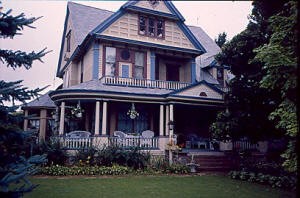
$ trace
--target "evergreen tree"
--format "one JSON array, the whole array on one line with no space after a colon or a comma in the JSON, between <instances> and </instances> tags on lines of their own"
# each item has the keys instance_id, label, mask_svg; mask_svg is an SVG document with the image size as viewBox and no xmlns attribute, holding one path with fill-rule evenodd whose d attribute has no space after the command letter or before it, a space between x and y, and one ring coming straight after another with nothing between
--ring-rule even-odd
<instances>
[{"instance_id":1,"label":"evergreen tree","mask_svg":"<svg viewBox=\"0 0 300 198\"><path fill-rule=\"evenodd\" d=\"M242 137L247 137L254 142L276 136L282 136L282 131L275 128L274 121L269 121L268 116L274 109L281 99L277 94L277 90L271 90L261 87L260 84L264 74L263 67L258 61L249 61L254 58L256 54L253 50L258 47L268 42L271 33L268 20L271 16L279 12L282 8L284 2L280 1L276 1L270 6L269 2L259 1L253 1L253 8L249 23L246 29L236 36L229 42L225 43L222 48L222 52L215 57L220 64L229 65L235 77L230 84L230 91L225 98L228 107L227 111L221 112L218 116L217 120L211 127L215 137L223 138L227 135L235 139Z\"/></svg>"},{"instance_id":2,"label":"evergreen tree","mask_svg":"<svg viewBox=\"0 0 300 198\"><path fill-rule=\"evenodd\" d=\"M226 42L227 40L226 39L227 35L224 31L223 33L219 33L218 36L218 37L219 38L215 39L215 42L221 49L222 47Z\"/></svg>"},{"instance_id":3,"label":"evergreen tree","mask_svg":"<svg viewBox=\"0 0 300 198\"><path fill-rule=\"evenodd\" d=\"M283 6L283 10L280 13L273 16L269 19L271 31L272 31L270 41L262 46L253 51L257 53L253 61L258 61L262 62L265 73L260 83L260 87L270 90L281 90L277 93L280 97L280 101L275 110L270 113L269 118L271 120L276 120L276 127L284 130L290 141L286 152L282 155L286 160L283 165L290 171L294 172L297 168L297 157L295 148L296 141L296 137L298 130L298 126L296 108L297 100L296 102L297 94L296 88L297 84L297 58L298 60L297 51L298 36L297 23L297 1L290 1Z\"/></svg>"},{"instance_id":4,"label":"evergreen tree","mask_svg":"<svg viewBox=\"0 0 300 198\"><path fill-rule=\"evenodd\" d=\"M252 13L249 24L245 30L233 38L230 42L225 44L221 53L215 58L223 64L230 65L235 78L230 84L231 90L226 97L228 109L218 115L217 121L211 127L215 136L223 138L226 134L236 138L243 136L248 137L254 141L264 138L273 137L282 137L290 141L288 149L282 156L286 159L283 165L290 171L295 172L297 160L295 148L296 137L298 129L296 110L297 53L297 3L294 1L274 1L271 6L269 2L261 1L254 1Z\"/></svg>"},{"instance_id":5,"label":"evergreen tree","mask_svg":"<svg viewBox=\"0 0 300 198\"><path fill-rule=\"evenodd\" d=\"M19 106L14 105L16 100L17 101L24 103L25 101L37 96L42 89L29 90L27 87L22 86L22 81L6 82L0 79L0 197L17 197L22 196L23 193L31 191L35 186L28 180L27 176L36 172L35 165L45 162L45 156L28 156L23 152L26 148L26 141L33 135L29 132L25 132L20 129L19 124L22 120L16 111ZM20 31L25 27L32 27L31 24L38 19L36 18L26 18L23 13L16 16L11 15L11 9L5 13L0 10L0 38L4 39L9 37L12 38L16 35L20 34ZM39 52L26 53L19 50L16 51L0 49L0 60L10 68L15 69L22 67L29 69L31 68L33 61L37 60L41 61L41 58L47 53L45 48ZM19 183L18 187L14 188L10 187L12 183ZM6 106L6 102L12 102L13 106Z\"/></svg>"}]
</instances>

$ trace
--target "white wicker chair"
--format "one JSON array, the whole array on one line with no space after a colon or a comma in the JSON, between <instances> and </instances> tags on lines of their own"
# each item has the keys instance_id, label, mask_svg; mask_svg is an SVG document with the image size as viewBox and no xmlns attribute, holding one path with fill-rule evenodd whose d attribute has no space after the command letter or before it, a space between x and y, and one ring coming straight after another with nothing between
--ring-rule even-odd
<instances>
[{"instance_id":1,"label":"white wicker chair","mask_svg":"<svg viewBox=\"0 0 300 198\"><path fill-rule=\"evenodd\" d=\"M154 136L154 132L150 130L146 130L142 132L142 138L153 138Z\"/></svg>"}]
</instances>

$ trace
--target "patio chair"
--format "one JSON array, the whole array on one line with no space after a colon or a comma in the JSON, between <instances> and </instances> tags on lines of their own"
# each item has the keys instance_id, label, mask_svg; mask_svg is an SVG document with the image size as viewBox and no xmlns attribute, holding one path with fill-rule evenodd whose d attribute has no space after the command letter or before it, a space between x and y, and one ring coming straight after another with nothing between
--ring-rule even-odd
<instances>
[{"instance_id":1,"label":"patio chair","mask_svg":"<svg viewBox=\"0 0 300 198\"><path fill-rule=\"evenodd\" d=\"M121 131L115 131L114 134L114 136L121 138L126 138L127 136L127 134Z\"/></svg>"},{"instance_id":2,"label":"patio chair","mask_svg":"<svg viewBox=\"0 0 300 198\"><path fill-rule=\"evenodd\" d=\"M142 132L142 138L153 138L154 136L154 132L150 130L146 130Z\"/></svg>"},{"instance_id":3,"label":"patio chair","mask_svg":"<svg viewBox=\"0 0 300 198\"><path fill-rule=\"evenodd\" d=\"M67 139L68 138L89 138L91 134L90 132L86 131L73 131L66 134Z\"/></svg>"}]
</instances>

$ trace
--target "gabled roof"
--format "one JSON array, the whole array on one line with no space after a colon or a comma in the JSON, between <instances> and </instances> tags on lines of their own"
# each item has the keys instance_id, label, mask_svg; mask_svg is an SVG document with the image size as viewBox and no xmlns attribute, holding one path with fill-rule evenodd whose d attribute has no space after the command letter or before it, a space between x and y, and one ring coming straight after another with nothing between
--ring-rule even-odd
<instances>
[{"instance_id":1,"label":"gabled roof","mask_svg":"<svg viewBox=\"0 0 300 198\"><path fill-rule=\"evenodd\" d=\"M74 31L75 38L77 45L80 45L86 36L96 27L112 15L115 12L113 12L106 10L92 7L79 4L72 2L68 2L68 7L70 15L70 17L72 20L74 28L72 31Z\"/></svg>"},{"instance_id":2,"label":"gabled roof","mask_svg":"<svg viewBox=\"0 0 300 198\"><path fill-rule=\"evenodd\" d=\"M23 106L22 107L23 109L34 108L42 108L40 107L49 108L54 108L56 107L54 103L49 96L49 95L51 92L52 91L48 91L46 94L42 95L34 100L30 102Z\"/></svg>"},{"instance_id":3,"label":"gabled roof","mask_svg":"<svg viewBox=\"0 0 300 198\"><path fill-rule=\"evenodd\" d=\"M124 4L117 12L113 12L105 10L83 5L72 2L68 2L67 12L63 36L62 37L62 43L57 72L57 76L61 75L60 73L61 69L60 67L63 54L62 54L67 26L67 22L68 18L71 18L74 27L72 31L74 32L76 44L78 46L73 54L80 52L79 47L82 48L85 40L89 41L90 37L97 32L98 33L102 31L122 15L124 11L122 7L128 7L132 6L139 1L129 1ZM170 10L179 20L177 24L188 37L195 46L201 51L206 53L201 55L200 67L205 67L209 65L214 59L214 55L221 51L219 47L215 43L203 30L202 28L193 26L187 26L183 23L184 19L174 5L169 1L164 1L166 5Z\"/></svg>"},{"instance_id":4,"label":"gabled roof","mask_svg":"<svg viewBox=\"0 0 300 198\"><path fill-rule=\"evenodd\" d=\"M221 50L220 47L216 44L214 40L207 35L201 27L192 26L188 26L188 27L192 32L205 49L206 51L206 53L202 55L201 56L201 61L200 66L201 68L205 67L209 65L215 60L214 57L217 54L222 51Z\"/></svg>"}]
</instances>

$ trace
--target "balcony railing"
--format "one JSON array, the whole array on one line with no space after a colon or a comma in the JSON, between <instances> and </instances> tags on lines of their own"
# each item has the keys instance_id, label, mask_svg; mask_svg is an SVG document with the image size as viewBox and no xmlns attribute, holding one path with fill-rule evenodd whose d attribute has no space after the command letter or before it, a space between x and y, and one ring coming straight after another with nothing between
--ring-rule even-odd
<instances>
[{"instance_id":1,"label":"balcony railing","mask_svg":"<svg viewBox=\"0 0 300 198\"><path fill-rule=\"evenodd\" d=\"M127 78L110 76L106 76L100 79L104 85L115 85L133 87L152 88L166 89L171 90L176 90L184 88L190 85L191 85L191 83L179 82L173 81L153 80L145 79Z\"/></svg>"}]
</instances>

